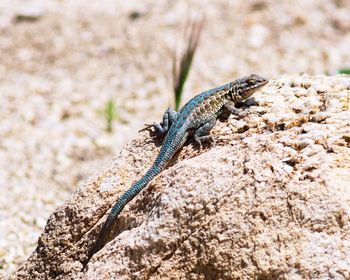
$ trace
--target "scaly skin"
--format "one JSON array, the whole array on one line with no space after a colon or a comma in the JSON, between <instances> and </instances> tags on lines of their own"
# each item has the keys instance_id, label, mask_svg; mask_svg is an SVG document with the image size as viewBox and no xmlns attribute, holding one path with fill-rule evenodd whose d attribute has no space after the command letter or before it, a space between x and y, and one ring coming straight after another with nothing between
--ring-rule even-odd
<instances>
[{"instance_id":1,"label":"scaly skin","mask_svg":"<svg viewBox=\"0 0 350 280\"><path fill-rule=\"evenodd\" d=\"M218 117L226 110L237 115L237 111L234 107L234 105L247 99L255 92L268 83L268 80L257 75L251 75L202 93L193 98L180 109L178 113L170 109L165 112L162 123L158 124L148 125L146 129L153 126L158 135L166 135L161 149L151 168L149 168L145 175L123 194L113 206L100 232L94 247L88 259L105 245L106 238L119 214L128 202L134 198L148 183L164 169L177 151L183 146L189 135L194 135L195 140L199 143L201 148L201 142L210 138L210 131L214 126Z\"/></svg>"}]
</instances>

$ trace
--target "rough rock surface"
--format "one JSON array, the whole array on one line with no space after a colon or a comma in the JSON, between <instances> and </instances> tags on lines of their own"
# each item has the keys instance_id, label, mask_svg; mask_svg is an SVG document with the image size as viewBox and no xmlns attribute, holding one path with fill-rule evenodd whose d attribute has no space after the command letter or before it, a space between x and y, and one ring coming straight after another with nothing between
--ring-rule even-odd
<instances>
[{"instance_id":1,"label":"rough rock surface","mask_svg":"<svg viewBox=\"0 0 350 280\"><path fill-rule=\"evenodd\" d=\"M260 92L255 95L255 100L249 108L249 115L242 120L237 120L232 117L226 122L219 122L212 132L218 145L205 149L200 155L192 140L184 147L169 167L151 182L121 213L110 242L90 260L85 271L81 272L82 265L110 206L151 164L159 149L160 142L151 140L147 131L123 149L118 157L100 172L81 185L74 195L51 215L38 243L38 247L25 264L9 278L17 279L226 279L350 279L350 78L343 76L332 77L318 76L302 76L298 77L284 77L272 81Z\"/></svg>"},{"instance_id":2,"label":"rough rock surface","mask_svg":"<svg viewBox=\"0 0 350 280\"><path fill-rule=\"evenodd\" d=\"M332 74L341 68L350 67L350 0L286 0L282 1L252 0L192 0L176 1L132 0L128 1L114 0L102 1L80 0L0 0L0 9L0 237L0 278L16 270L31 254L50 214L72 195L75 186L111 160L125 144L135 138L142 125L160 118L162 114L172 101L171 62L172 53L184 45L182 41L185 25L191 17L206 15L206 21L189 78L184 89L184 102L198 92L226 82L234 78L255 72L271 78L284 73ZM106 132L105 109L110 99L114 102L118 115L113 124L113 133Z\"/></svg>"}]
</instances>

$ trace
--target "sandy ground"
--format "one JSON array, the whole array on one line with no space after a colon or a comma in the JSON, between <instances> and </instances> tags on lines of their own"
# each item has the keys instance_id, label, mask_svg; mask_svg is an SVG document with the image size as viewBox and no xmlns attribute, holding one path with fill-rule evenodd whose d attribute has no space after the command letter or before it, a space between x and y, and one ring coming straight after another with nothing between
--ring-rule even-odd
<instances>
[{"instance_id":1,"label":"sandy ground","mask_svg":"<svg viewBox=\"0 0 350 280\"><path fill-rule=\"evenodd\" d=\"M172 104L171 85L171 53L182 37L182 31L189 17L206 15L206 23L199 48L185 91L184 101L202 91L249 73L257 73L271 78L286 74L306 73L311 74L334 74L338 68L350 65L350 2L346 0L274 1L151 1L101 1L95 3L85 0L37 1L1 0L0 5L0 258L0 277L16 269L31 253L50 213L74 192L80 181L97 171L113 157L127 141L136 136L143 123L158 121L164 110ZM113 133L106 132L106 119L102 112L110 98L117 105L118 118L113 123Z\"/></svg>"}]
</instances>

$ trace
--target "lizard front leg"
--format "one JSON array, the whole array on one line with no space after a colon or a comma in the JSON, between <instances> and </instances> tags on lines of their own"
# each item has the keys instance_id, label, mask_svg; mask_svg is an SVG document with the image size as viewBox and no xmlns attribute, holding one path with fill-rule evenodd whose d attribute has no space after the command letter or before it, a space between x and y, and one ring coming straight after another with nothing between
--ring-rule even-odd
<instances>
[{"instance_id":1,"label":"lizard front leg","mask_svg":"<svg viewBox=\"0 0 350 280\"><path fill-rule=\"evenodd\" d=\"M149 124L145 124L146 127L140 130L139 132L149 129L153 126L156 136L164 136L168 131L175 119L176 119L177 113L176 111L170 108L168 108L164 113L162 122L158 123Z\"/></svg>"},{"instance_id":2,"label":"lizard front leg","mask_svg":"<svg viewBox=\"0 0 350 280\"><path fill-rule=\"evenodd\" d=\"M224 110L228 111L229 113L235 115L239 120L247 115L246 111L239 109L235 107L235 103L231 101L228 101L224 106Z\"/></svg>"},{"instance_id":3,"label":"lizard front leg","mask_svg":"<svg viewBox=\"0 0 350 280\"><path fill-rule=\"evenodd\" d=\"M210 134L210 130L215 126L216 122L216 118L214 117L206 123L199 127L195 132L194 136L195 140L200 146L200 151L202 151L202 142L207 141L209 140L213 142L213 145L215 145L215 141L213 137Z\"/></svg>"}]
</instances>

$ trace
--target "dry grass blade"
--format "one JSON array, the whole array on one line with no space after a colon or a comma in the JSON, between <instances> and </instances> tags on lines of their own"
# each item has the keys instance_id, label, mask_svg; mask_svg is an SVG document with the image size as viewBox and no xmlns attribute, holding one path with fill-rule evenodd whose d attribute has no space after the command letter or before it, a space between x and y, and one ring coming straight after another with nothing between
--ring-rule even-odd
<instances>
[{"instance_id":1,"label":"dry grass blade","mask_svg":"<svg viewBox=\"0 0 350 280\"><path fill-rule=\"evenodd\" d=\"M175 100L175 110L178 110L180 105L183 91L183 88L189 73L193 59L195 53L199 42L200 36L204 23L204 18L200 19L202 20L197 21L189 22L185 31L185 35L188 34L188 42L186 48L180 56L179 61L176 54L174 54L173 59L173 85Z\"/></svg>"}]
</instances>

